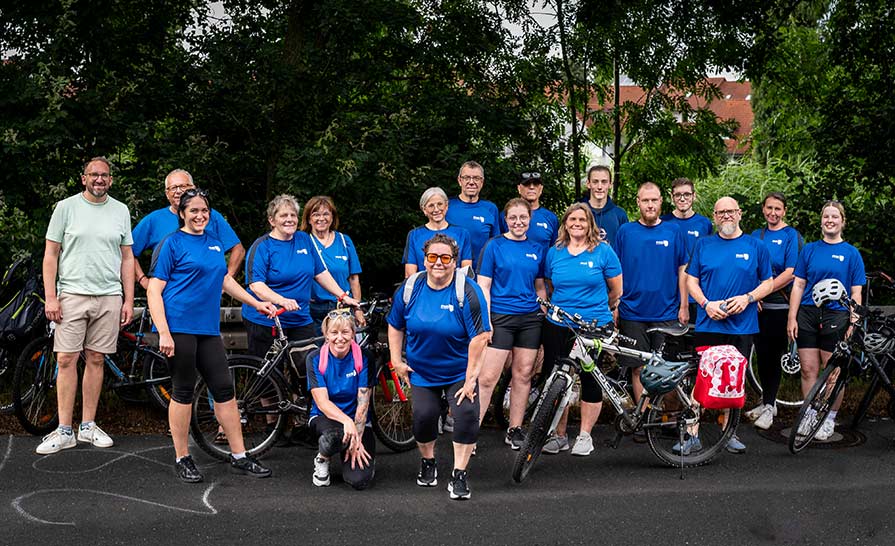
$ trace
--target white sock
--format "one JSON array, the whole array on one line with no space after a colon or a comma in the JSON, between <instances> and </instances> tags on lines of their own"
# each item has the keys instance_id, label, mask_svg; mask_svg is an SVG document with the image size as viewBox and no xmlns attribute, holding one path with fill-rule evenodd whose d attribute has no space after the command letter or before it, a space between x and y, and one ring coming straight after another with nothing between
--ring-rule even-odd
<instances>
[{"instance_id":1,"label":"white sock","mask_svg":"<svg viewBox=\"0 0 895 546\"><path fill-rule=\"evenodd\" d=\"M244 451L240 453L232 453L233 458L237 460L242 459L246 457L246 452Z\"/></svg>"}]
</instances>

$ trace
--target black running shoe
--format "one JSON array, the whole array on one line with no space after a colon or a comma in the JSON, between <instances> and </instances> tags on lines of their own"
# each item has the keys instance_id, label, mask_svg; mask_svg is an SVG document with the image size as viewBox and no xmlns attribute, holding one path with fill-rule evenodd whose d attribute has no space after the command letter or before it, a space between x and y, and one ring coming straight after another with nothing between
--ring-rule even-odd
<instances>
[{"instance_id":1,"label":"black running shoe","mask_svg":"<svg viewBox=\"0 0 895 546\"><path fill-rule=\"evenodd\" d=\"M450 494L450 498L456 500L465 500L471 498L471 493L469 488L467 471L465 470L454 469L452 477L448 485L448 490Z\"/></svg>"},{"instance_id":2,"label":"black running shoe","mask_svg":"<svg viewBox=\"0 0 895 546\"><path fill-rule=\"evenodd\" d=\"M188 455L175 462L175 470L180 480L186 483L198 483L203 481L203 476L195 464L191 456Z\"/></svg>"},{"instance_id":3,"label":"black running shoe","mask_svg":"<svg viewBox=\"0 0 895 546\"><path fill-rule=\"evenodd\" d=\"M434 459L421 458L420 469L417 478L417 485L424 487L432 487L437 486L437 467L436 460Z\"/></svg>"},{"instance_id":4,"label":"black running shoe","mask_svg":"<svg viewBox=\"0 0 895 546\"><path fill-rule=\"evenodd\" d=\"M521 427L512 427L507 430L505 437L505 444L509 445L514 450L520 450L526 439L526 435L524 431Z\"/></svg>"},{"instance_id":5,"label":"black running shoe","mask_svg":"<svg viewBox=\"0 0 895 546\"><path fill-rule=\"evenodd\" d=\"M272 473L270 469L264 466L254 458L248 455L240 459L235 459L231 453L230 458L230 463L231 469L235 472L258 478L265 478L270 477Z\"/></svg>"}]
</instances>

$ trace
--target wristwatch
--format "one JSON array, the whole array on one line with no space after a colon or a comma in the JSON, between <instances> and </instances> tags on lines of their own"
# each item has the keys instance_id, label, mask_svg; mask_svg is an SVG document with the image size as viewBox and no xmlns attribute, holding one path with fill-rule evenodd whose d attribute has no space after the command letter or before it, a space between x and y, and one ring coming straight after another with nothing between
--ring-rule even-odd
<instances>
[{"instance_id":1,"label":"wristwatch","mask_svg":"<svg viewBox=\"0 0 895 546\"><path fill-rule=\"evenodd\" d=\"M747 293L748 303L751 304L755 302L755 299L751 293Z\"/></svg>"}]
</instances>

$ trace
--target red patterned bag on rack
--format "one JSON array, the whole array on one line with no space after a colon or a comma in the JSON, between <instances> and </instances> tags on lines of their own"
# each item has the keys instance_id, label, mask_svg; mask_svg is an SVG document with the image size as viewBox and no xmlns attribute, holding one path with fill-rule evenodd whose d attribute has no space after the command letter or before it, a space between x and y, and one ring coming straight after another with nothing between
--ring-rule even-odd
<instances>
[{"instance_id":1,"label":"red patterned bag on rack","mask_svg":"<svg viewBox=\"0 0 895 546\"><path fill-rule=\"evenodd\" d=\"M732 345L721 345L709 347L698 347L697 350L701 355L700 363L693 395L695 400L707 409L732 409L743 408L745 401L745 391L744 387L745 371L747 364L746 358Z\"/></svg>"}]
</instances>

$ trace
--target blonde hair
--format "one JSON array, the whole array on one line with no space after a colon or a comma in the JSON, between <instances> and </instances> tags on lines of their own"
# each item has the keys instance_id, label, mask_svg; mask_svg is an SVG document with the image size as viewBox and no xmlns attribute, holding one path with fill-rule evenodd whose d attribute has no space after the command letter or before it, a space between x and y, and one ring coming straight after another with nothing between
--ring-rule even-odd
<instances>
[{"instance_id":1,"label":"blonde hair","mask_svg":"<svg viewBox=\"0 0 895 546\"><path fill-rule=\"evenodd\" d=\"M352 332L356 332L356 324L350 309L346 308L339 308L338 311L348 311L348 315L339 315L333 318L328 315L324 318L321 324L321 331L325 337L331 327L335 327L340 328L346 324L350 326Z\"/></svg>"},{"instance_id":2,"label":"blonde hair","mask_svg":"<svg viewBox=\"0 0 895 546\"><path fill-rule=\"evenodd\" d=\"M555 246L558 248L566 248L571 240L571 238L566 229L565 225L568 218L574 211L579 210L584 211L589 225L586 239L588 252L594 249L601 241L591 209L586 203L574 203L567 208L560 221L558 236Z\"/></svg>"}]
</instances>

